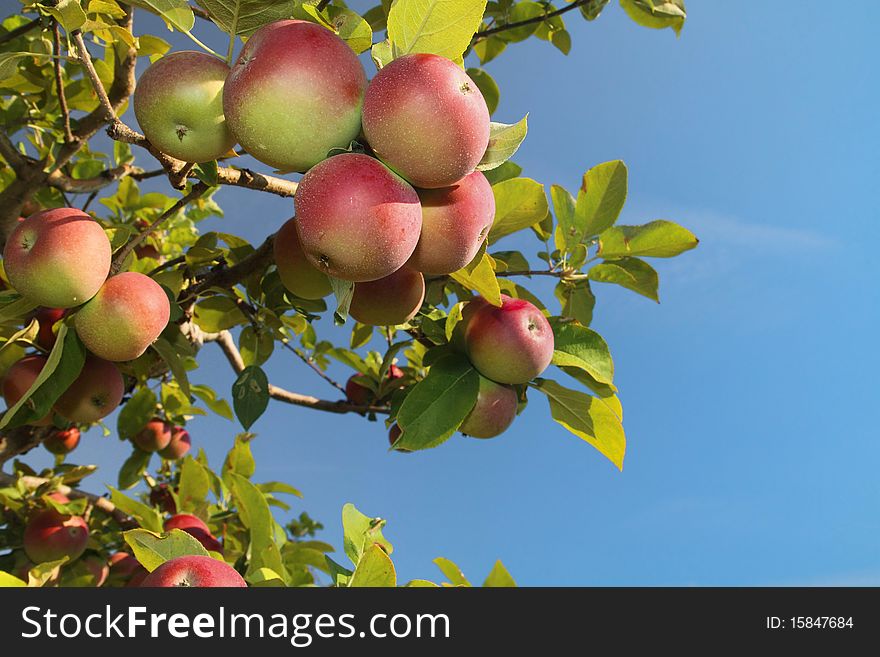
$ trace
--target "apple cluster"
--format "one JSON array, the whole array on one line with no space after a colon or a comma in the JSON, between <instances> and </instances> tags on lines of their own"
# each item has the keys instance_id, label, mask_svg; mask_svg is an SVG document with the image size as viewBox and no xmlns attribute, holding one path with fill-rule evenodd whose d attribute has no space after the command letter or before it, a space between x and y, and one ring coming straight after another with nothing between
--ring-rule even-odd
<instances>
[{"instance_id":1,"label":"apple cluster","mask_svg":"<svg viewBox=\"0 0 880 657\"><path fill-rule=\"evenodd\" d=\"M89 352L78 378L56 401L53 411L72 423L89 424L104 418L120 404L125 389L122 376L114 363L135 359L143 353L167 325L170 313L169 300L161 286L148 276L132 271L111 276L111 244L102 227L89 215L75 208L57 208L37 212L20 221L7 240L3 255L6 274L12 286L28 301L42 308L35 313L40 327L36 341L43 351L51 351L56 340L55 325L60 321L69 322ZM41 353L26 356L11 366L2 382L2 393L11 408L28 392L49 359ZM53 423L51 411L32 424L47 426Z\"/></svg>"},{"instance_id":2,"label":"apple cluster","mask_svg":"<svg viewBox=\"0 0 880 657\"><path fill-rule=\"evenodd\" d=\"M399 325L415 317L425 297L425 275L445 275L461 269L475 257L494 221L495 205L490 183L476 168L489 144L489 114L484 98L474 82L453 61L433 54L409 54L393 60L368 81L358 57L340 37L321 25L299 20L282 20L261 27L248 40L232 68L209 54L187 51L167 55L150 66L141 76L134 98L134 111L147 138L162 151L189 163L225 157L236 143L258 160L281 171L305 173L295 195L296 217L280 227L274 242L275 263L284 286L302 299L320 299L331 293L330 277L355 283L349 314L362 324ZM365 152L351 152L356 141Z\"/></svg>"}]
</instances>

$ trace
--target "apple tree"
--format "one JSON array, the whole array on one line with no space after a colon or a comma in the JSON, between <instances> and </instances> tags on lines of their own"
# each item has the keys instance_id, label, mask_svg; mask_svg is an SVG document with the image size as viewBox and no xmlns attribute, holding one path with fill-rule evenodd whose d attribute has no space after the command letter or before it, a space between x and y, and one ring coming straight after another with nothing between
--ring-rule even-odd
<instances>
[{"instance_id":1,"label":"apple tree","mask_svg":"<svg viewBox=\"0 0 880 657\"><path fill-rule=\"evenodd\" d=\"M544 398L552 420L622 469L626 443L609 345L591 326L597 284L617 285L657 301L658 276L649 259L673 257L698 245L692 232L668 220L618 225L627 192L627 167L620 161L589 163L578 191L529 179L513 158L527 134L527 117L495 117L500 92L488 69L495 57L516 57L516 43L538 38L566 55L574 48L566 22L599 18L609 0L577 0L560 5L529 0L385 0L361 14L335 0L26 0L0 24L0 241L4 248L0 305L0 368L6 409L0 418L0 586L281 585L395 586L397 581L383 522L348 505L343 509L344 558L314 536L323 526L304 513L283 527L271 512L300 492L287 483L256 481L249 431L271 402L383 423L391 449L402 452L439 448L455 434L483 440L503 434L529 402ZM260 244L211 228L231 187L242 193L290 198L290 212ZM85 432L116 436L132 446L109 492L87 490L94 466L75 463L76 447ZM205 413L215 413L242 426L223 463L209 463L203 450L191 450L190 430ZM640 25L679 32L686 18L683 0L619 0L623 10ZM271 384L262 366L280 350L306 362L315 378L294 391ZM173 51L163 36L137 29L137 18L149 12L192 42L192 50ZM208 385L199 378L199 354L219 348L230 365L229 380ZM53 467L35 471L23 456L41 445L56 456ZM351 331L342 345L319 336L322 316ZM436 559L447 585L470 584L454 563ZM484 581L492 587L514 584L500 561ZM538 278L554 283L554 298L539 298L528 286ZM313 395L319 385L333 394Z\"/></svg>"}]
</instances>

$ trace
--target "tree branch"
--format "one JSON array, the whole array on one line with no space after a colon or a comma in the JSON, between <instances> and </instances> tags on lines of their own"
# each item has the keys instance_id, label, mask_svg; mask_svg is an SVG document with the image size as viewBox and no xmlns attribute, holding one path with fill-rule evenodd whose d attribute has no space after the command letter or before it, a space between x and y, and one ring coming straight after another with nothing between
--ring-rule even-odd
<instances>
[{"instance_id":1,"label":"tree branch","mask_svg":"<svg viewBox=\"0 0 880 657\"><path fill-rule=\"evenodd\" d=\"M109 500L103 497L61 484L54 490L72 499L85 498L95 507L111 516L124 528L133 528L139 526L137 522L119 509ZM49 482L49 479L32 476L22 476L21 480L27 489L33 491ZM0 472L0 485L9 486L14 486L17 480L14 476Z\"/></svg>"},{"instance_id":2,"label":"tree branch","mask_svg":"<svg viewBox=\"0 0 880 657\"><path fill-rule=\"evenodd\" d=\"M64 88L61 61L61 52L60 29L57 21L53 21L53 43L55 56L54 61L54 70L57 94L62 115L65 143L72 143L75 139L71 131L71 127L69 110Z\"/></svg>"},{"instance_id":3,"label":"tree branch","mask_svg":"<svg viewBox=\"0 0 880 657\"><path fill-rule=\"evenodd\" d=\"M99 190L128 175L138 179L143 179L139 174L143 169L125 164L118 167L106 170L93 178L83 179L75 179L57 170L52 172L46 179L47 184L63 192L78 194L83 193L91 193Z\"/></svg>"},{"instance_id":4,"label":"tree branch","mask_svg":"<svg viewBox=\"0 0 880 657\"><path fill-rule=\"evenodd\" d=\"M345 394L345 388L331 377L317 365L312 357L308 356L299 349L286 342L282 342L282 346L293 353L319 376L332 386Z\"/></svg>"},{"instance_id":5,"label":"tree branch","mask_svg":"<svg viewBox=\"0 0 880 657\"><path fill-rule=\"evenodd\" d=\"M25 34L40 25L40 18L36 18L31 21L0 36L0 46L16 38Z\"/></svg>"},{"instance_id":6,"label":"tree branch","mask_svg":"<svg viewBox=\"0 0 880 657\"><path fill-rule=\"evenodd\" d=\"M213 287L227 289L232 287L251 275L257 272L265 270L273 261L273 252L274 234L271 234L254 252L231 267L222 267L213 270L187 291L186 300L194 299L207 290Z\"/></svg>"},{"instance_id":7,"label":"tree branch","mask_svg":"<svg viewBox=\"0 0 880 657\"><path fill-rule=\"evenodd\" d=\"M310 396L298 394L270 384L269 389L269 396L273 399L290 404L329 412L342 414L351 412L362 414L370 413L379 414L388 414L389 408L381 406L368 406L352 404L345 401L329 401ZM203 342L215 342L222 350L233 370L237 373L241 373L245 367L243 360L235 344L231 334L227 331L221 331L216 334L203 334Z\"/></svg>"},{"instance_id":8,"label":"tree branch","mask_svg":"<svg viewBox=\"0 0 880 657\"><path fill-rule=\"evenodd\" d=\"M501 32L543 22L548 19L568 12L587 4L591 0L576 0L562 8L533 17L510 23L503 24L475 33L472 43Z\"/></svg>"},{"instance_id":9,"label":"tree branch","mask_svg":"<svg viewBox=\"0 0 880 657\"><path fill-rule=\"evenodd\" d=\"M4 430L0 435L0 466L12 458L29 451L40 444L52 431L51 427L36 427L29 425Z\"/></svg>"},{"instance_id":10,"label":"tree branch","mask_svg":"<svg viewBox=\"0 0 880 657\"><path fill-rule=\"evenodd\" d=\"M119 272L126 259L135 248L148 236L157 230L162 223L174 215L192 201L203 195L210 187L200 182L193 186L189 193L180 199L170 208L164 212L146 228L128 242L118 253L115 257L111 266L110 274L111 276Z\"/></svg>"}]
</instances>

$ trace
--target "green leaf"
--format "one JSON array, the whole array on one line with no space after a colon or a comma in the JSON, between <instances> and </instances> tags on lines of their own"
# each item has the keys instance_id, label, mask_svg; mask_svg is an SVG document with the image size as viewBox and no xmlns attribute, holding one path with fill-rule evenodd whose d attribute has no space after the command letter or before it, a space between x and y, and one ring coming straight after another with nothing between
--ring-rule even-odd
<instances>
[{"instance_id":1,"label":"green leaf","mask_svg":"<svg viewBox=\"0 0 880 657\"><path fill-rule=\"evenodd\" d=\"M237 436L233 446L227 454L223 468L223 474L225 478L227 473L233 473L249 479L254 474L256 467L255 461L251 451L249 438L246 436Z\"/></svg>"},{"instance_id":2,"label":"green leaf","mask_svg":"<svg viewBox=\"0 0 880 657\"><path fill-rule=\"evenodd\" d=\"M566 249L569 250L581 242L583 238L583 227L578 225L578 218L575 212L575 199L569 192L562 187L555 184L551 186L551 198L556 219L561 230Z\"/></svg>"},{"instance_id":3,"label":"green leaf","mask_svg":"<svg viewBox=\"0 0 880 657\"><path fill-rule=\"evenodd\" d=\"M149 506L126 495L113 487L108 487L111 493L111 502L121 511L137 520L141 527L147 530L155 532L162 532L163 526L162 515L154 508Z\"/></svg>"},{"instance_id":4,"label":"green leaf","mask_svg":"<svg viewBox=\"0 0 880 657\"><path fill-rule=\"evenodd\" d=\"M156 413L157 399L153 391L145 386L134 393L119 413L117 420L117 431L121 439L129 439L139 432Z\"/></svg>"},{"instance_id":5,"label":"green leaf","mask_svg":"<svg viewBox=\"0 0 880 657\"><path fill-rule=\"evenodd\" d=\"M9 573L4 571L0 571L0 588L26 587L27 583Z\"/></svg>"},{"instance_id":6,"label":"green leaf","mask_svg":"<svg viewBox=\"0 0 880 657\"><path fill-rule=\"evenodd\" d=\"M246 317L232 298L218 295L206 298L198 302L194 308L194 320L203 331L213 333L232 328L247 321Z\"/></svg>"},{"instance_id":7,"label":"green leaf","mask_svg":"<svg viewBox=\"0 0 880 657\"><path fill-rule=\"evenodd\" d=\"M273 352L275 343L273 335L270 329L262 327L257 329L252 326L246 326L242 330L239 336L239 347L242 358L246 366L251 365L261 365L265 363Z\"/></svg>"},{"instance_id":8,"label":"green leaf","mask_svg":"<svg viewBox=\"0 0 880 657\"><path fill-rule=\"evenodd\" d=\"M87 21L87 16L78 0L59 0L52 6L43 4L40 8L47 12L61 24L65 31L69 33L80 28Z\"/></svg>"},{"instance_id":9,"label":"green leaf","mask_svg":"<svg viewBox=\"0 0 880 657\"><path fill-rule=\"evenodd\" d=\"M179 529L173 529L169 532L164 534L141 529L133 529L123 533L123 538L131 548L135 557L140 564L150 572L169 560L184 556L210 556L208 552L196 538Z\"/></svg>"},{"instance_id":10,"label":"green leaf","mask_svg":"<svg viewBox=\"0 0 880 657\"><path fill-rule=\"evenodd\" d=\"M31 346L35 343L40 327L38 320L34 317L26 326L9 336L0 348L0 354L6 352L9 347L18 346Z\"/></svg>"},{"instance_id":11,"label":"green leaf","mask_svg":"<svg viewBox=\"0 0 880 657\"><path fill-rule=\"evenodd\" d=\"M19 72L19 68L22 64L20 60L28 58L43 58L47 59L51 58L48 54L42 55L39 53L25 52L5 52L0 54L0 82L4 81L14 76ZM5 307L0 313L0 318L5 319L7 315ZM37 304L31 304L31 302L20 299L23 303L30 304L30 309L35 308Z\"/></svg>"},{"instance_id":12,"label":"green leaf","mask_svg":"<svg viewBox=\"0 0 880 657\"><path fill-rule=\"evenodd\" d=\"M552 363L559 366L577 367L589 373L593 378L602 383L612 384L614 372L613 362L606 342L599 334L591 329L574 322L562 322L555 320L550 322L553 328L555 341Z\"/></svg>"},{"instance_id":13,"label":"green leaf","mask_svg":"<svg viewBox=\"0 0 880 657\"><path fill-rule=\"evenodd\" d=\"M495 169L511 158L516 152L526 137L528 129L527 122L528 114L515 124L507 124L490 122L490 136L487 149L476 169L483 171Z\"/></svg>"},{"instance_id":14,"label":"green leaf","mask_svg":"<svg viewBox=\"0 0 880 657\"><path fill-rule=\"evenodd\" d=\"M366 548L357 564L348 584L349 587L396 587L396 573L392 560L381 546L376 543Z\"/></svg>"},{"instance_id":15,"label":"green leaf","mask_svg":"<svg viewBox=\"0 0 880 657\"><path fill-rule=\"evenodd\" d=\"M18 426L44 417L51 412L52 407L58 399L78 377L85 361L86 353L85 348L75 332L69 329L67 323L60 323L55 344L42 369L27 392L5 413L0 421L0 429L9 426Z\"/></svg>"},{"instance_id":16,"label":"green leaf","mask_svg":"<svg viewBox=\"0 0 880 657\"><path fill-rule=\"evenodd\" d=\"M586 20L591 21L596 19L607 4L608 4L609 0L589 0L585 4L580 6L580 11L582 15Z\"/></svg>"},{"instance_id":17,"label":"green leaf","mask_svg":"<svg viewBox=\"0 0 880 657\"><path fill-rule=\"evenodd\" d=\"M259 366L248 366L239 375L232 387L233 405L236 416L245 430L249 429L253 424L266 410L269 400L269 386L267 376Z\"/></svg>"},{"instance_id":18,"label":"green leaf","mask_svg":"<svg viewBox=\"0 0 880 657\"><path fill-rule=\"evenodd\" d=\"M437 584L423 579L412 579L407 584L403 585L408 588L436 588L439 586Z\"/></svg>"},{"instance_id":19,"label":"green leaf","mask_svg":"<svg viewBox=\"0 0 880 657\"><path fill-rule=\"evenodd\" d=\"M204 466L188 454L180 467L180 476L178 494L177 492L179 511L183 512L202 511L206 505L206 499L211 489L210 477Z\"/></svg>"},{"instance_id":20,"label":"green leaf","mask_svg":"<svg viewBox=\"0 0 880 657\"><path fill-rule=\"evenodd\" d=\"M583 238L597 235L613 225L619 216L625 203L627 192L627 167L620 159L596 165L585 173L576 203L574 228L578 238L575 243L580 242Z\"/></svg>"},{"instance_id":21,"label":"green leaf","mask_svg":"<svg viewBox=\"0 0 880 657\"><path fill-rule=\"evenodd\" d=\"M490 245L505 236L539 223L548 213L548 205L543 186L530 178L515 178L498 183L492 187L496 205L495 219L489 235Z\"/></svg>"},{"instance_id":22,"label":"green leaf","mask_svg":"<svg viewBox=\"0 0 880 657\"><path fill-rule=\"evenodd\" d=\"M337 301L337 307L334 313L334 320L339 324L343 324L347 319L351 302L354 294L354 283L330 276L328 276L335 297Z\"/></svg>"},{"instance_id":23,"label":"green leaf","mask_svg":"<svg viewBox=\"0 0 880 657\"><path fill-rule=\"evenodd\" d=\"M292 17L297 3L293 0L195 0L197 4L208 12L214 22L226 33L234 36L239 35L248 36L264 25L276 21Z\"/></svg>"},{"instance_id":24,"label":"green leaf","mask_svg":"<svg viewBox=\"0 0 880 657\"><path fill-rule=\"evenodd\" d=\"M270 568L261 567L247 574L245 578L250 585L256 587L281 587L285 586L284 581L280 575Z\"/></svg>"},{"instance_id":25,"label":"green leaf","mask_svg":"<svg viewBox=\"0 0 880 657\"><path fill-rule=\"evenodd\" d=\"M14 297L12 301L0 307L0 323L4 323L16 320L25 316L32 311L39 305L24 297ZM2 55L10 53L0 53L0 70L2 70L3 62ZM3 75L0 75L1 80Z\"/></svg>"},{"instance_id":26,"label":"green leaf","mask_svg":"<svg viewBox=\"0 0 880 657\"><path fill-rule=\"evenodd\" d=\"M393 553L393 547L382 534L382 529L387 522L380 518L371 518L363 514L352 503L346 503L342 510L342 520L344 537L343 544L345 553L356 566L366 549L375 544L382 546L384 552L388 554Z\"/></svg>"},{"instance_id":27,"label":"green leaf","mask_svg":"<svg viewBox=\"0 0 880 657\"><path fill-rule=\"evenodd\" d=\"M395 57L413 53L430 53L440 55L459 63L479 27L486 8L486 0L394 0L387 18L387 31Z\"/></svg>"},{"instance_id":28,"label":"green leaf","mask_svg":"<svg viewBox=\"0 0 880 657\"><path fill-rule=\"evenodd\" d=\"M118 474L118 487L125 490L132 488L139 482L142 475L146 470L153 454L135 447L132 453L126 460L121 467Z\"/></svg>"},{"instance_id":29,"label":"green leaf","mask_svg":"<svg viewBox=\"0 0 880 657\"><path fill-rule=\"evenodd\" d=\"M376 66L376 68L380 70L394 59L390 42L387 39L376 43L371 47L371 58Z\"/></svg>"},{"instance_id":30,"label":"green leaf","mask_svg":"<svg viewBox=\"0 0 880 657\"><path fill-rule=\"evenodd\" d=\"M522 167L509 160L494 169L483 172L490 184L494 186L501 182L519 177L522 172Z\"/></svg>"},{"instance_id":31,"label":"green leaf","mask_svg":"<svg viewBox=\"0 0 880 657\"><path fill-rule=\"evenodd\" d=\"M620 4L633 21L643 26L656 29L672 28L678 37L686 19L684 0L620 0Z\"/></svg>"},{"instance_id":32,"label":"green leaf","mask_svg":"<svg viewBox=\"0 0 880 657\"><path fill-rule=\"evenodd\" d=\"M658 294L659 278L656 270L644 261L637 258L624 258L619 260L600 263L591 268L588 273L590 279L597 282L612 283L622 286L655 301L659 302Z\"/></svg>"},{"instance_id":33,"label":"green leaf","mask_svg":"<svg viewBox=\"0 0 880 657\"><path fill-rule=\"evenodd\" d=\"M452 585L459 586L471 587L471 584L460 569L457 564L446 558L442 557L436 557L433 561Z\"/></svg>"},{"instance_id":34,"label":"green leaf","mask_svg":"<svg viewBox=\"0 0 880 657\"><path fill-rule=\"evenodd\" d=\"M357 55L371 48L372 43L372 36L373 32L368 22L357 13L347 8L330 5L325 10L329 15L330 27L338 34L340 38L348 44Z\"/></svg>"},{"instance_id":35,"label":"green leaf","mask_svg":"<svg viewBox=\"0 0 880 657\"><path fill-rule=\"evenodd\" d=\"M567 30L563 29L554 31L551 33L551 43L561 52L566 55L570 54L572 43L571 34Z\"/></svg>"},{"instance_id":36,"label":"green leaf","mask_svg":"<svg viewBox=\"0 0 880 657\"><path fill-rule=\"evenodd\" d=\"M595 304L595 297L591 290L589 281L581 280L574 283L560 282L555 289L555 294L562 304L561 315L568 318L574 319L584 325L590 325L592 318L593 311Z\"/></svg>"},{"instance_id":37,"label":"green leaf","mask_svg":"<svg viewBox=\"0 0 880 657\"><path fill-rule=\"evenodd\" d=\"M395 446L415 451L439 445L454 433L476 403L479 386L479 375L467 359L458 354L447 354L432 365L427 376L410 390L398 412L397 421L403 432Z\"/></svg>"},{"instance_id":38,"label":"green leaf","mask_svg":"<svg viewBox=\"0 0 880 657\"><path fill-rule=\"evenodd\" d=\"M477 86L486 102L490 114L494 113L497 108L500 98L500 90L497 84L490 74L484 70L479 68L469 68L465 71Z\"/></svg>"},{"instance_id":39,"label":"green leaf","mask_svg":"<svg viewBox=\"0 0 880 657\"><path fill-rule=\"evenodd\" d=\"M517 585L513 578L499 559L495 564L483 583L483 587L516 587Z\"/></svg>"},{"instance_id":40,"label":"green leaf","mask_svg":"<svg viewBox=\"0 0 880 657\"><path fill-rule=\"evenodd\" d=\"M695 248L699 242L693 233L673 222L662 220L657 220L640 226L615 226L601 233L597 255L605 259L613 259L631 256L656 257L673 257L685 251Z\"/></svg>"},{"instance_id":41,"label":"green leaf","mask_svg":"<svg viewBox=\"0 0 880 657\"><path fill-rule=\"evenodd\" d=\"M232 421L234 418L232 411L229 406L228 402L224 399L218 399L216 392L208 386L200 384L191 386L192 393L203 401L208 408L218 415Z\"/></svg>"},{"instance_id":42,"label":"green leaf","mask_svg":"<svg viewBox=\"0 0 880 657\"><path fill-rule=\"evenodd\" d=\"M499 284L494 271L491 257L485 253L485 243L472 262L460 270L451 274L452 278L468 289L476 291L494 305L501 306L501 300Z\"/></svg>"},{"instance_id":43,"label":"green leaf","mask_svg":"<svg viewBox=\"0 0 880 657\"><path fill-rule=\"evenodd\" d=\"M261 568L269 568L285 578L286 572L280 551L273 538L275 523L264 494L246 478L231 471L229 475L229 483L232 494L237 503L238 511L243 524L248 528L250 543L249 549L250 555L247 572L249 576Z\"/></svg>"},{"instance_id":44,"label":"green leaf","mask_svg":"<svg viewBox=\"0 0 880 657\"><path fill-rule=\"evenodd\" d=\"M214 186L218 185L218 165L216 160L211 161L198 164L192 170L200 181L210 186Z\"/></svg>"},{"instance_id":45,"label":"green leaf","mask_svg":"<svg viewBox=\"0 0 880 657\"><path fill-rule=\"evenodd\" d=\"M524 0L515 4L509 14L505 24L512 24L542 16L547 12L543 4L529 0ZM507 42L519 42L528 38L536 32L541 22L539 21L514 28L511 28L499 33L497 36Z\"/></svg>"},{"instance_id":46,"label":"green leaf","mask_svg":"<svg viewBox=\"0 0 880 657\"><path fill-rule=\"evenodd\" d=\"M172 373L180 388L187 397L191 396L190 386L185 365L184 358L170 342L160 336L151 346L168 365Z\"/></svg>"},{"instance_id":47,"label":"green leaf","mask_svg":"<svg viewBox=\"0 0 880 657\"><path fill-rule=\"evenodd\" d=\"M183 32L190 32L194 26L195 20L194 15L186 0L122 0L127 4L145 9L160 16L168 25Z\"/></svg>"},{"instance_id":48,"label":"green leaf","mask_svg":"<svg viewBox=\"0 0 880 657\"><path fill-rule=\"evenodd\" d=\"M597 449L622 471L626 443L623 428L620 420L611 407L602 400L583 393L566 388L552 380L538 379L533 386L547 396L553 419L574 434L592 445Z\"/></svg>"}]
</instances>

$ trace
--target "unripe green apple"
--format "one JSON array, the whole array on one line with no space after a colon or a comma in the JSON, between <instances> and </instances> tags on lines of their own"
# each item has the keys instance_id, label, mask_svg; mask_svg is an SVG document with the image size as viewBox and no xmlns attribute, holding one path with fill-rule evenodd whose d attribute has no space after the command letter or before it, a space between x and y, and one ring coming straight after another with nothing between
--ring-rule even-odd
<instances>
[{"instance_id":1,"label":"unripe green apple","mask_svg":"<svg viewBox=\"0 0 880 657\"><path fill-rule=\"evenodd\" d=\"M29 521L24 531L23 544L27 556L36 563L48 562L58 560L66 556L72 561L79 557L85 549L89 535L88 526L82 517L63 514L52 508L37 512Z\"/></svg>"},{"instance_id":2,"label":"unripe green apple","mask_svg":"<svg viewBox=\"0 0 880 657\"><path fill-rule=\"evenodd\" d=\"M172 429L170 441L167 446L157 451L161 457L168 460L178 460L184 457L189 451L191 447L191 439L189 433L183 427L177 426Z\"/></svg>"},{"instance_id":3,"label":"unripe green apple","mask_svg":"<svg viewBox=\"0 0 880 657\"><path fill-rule=\"evenodd\" d=\"M258 160L283 171L305 171L324 159L333 148L345 149L357 138L361 127L361 111L366 83L365 72L356 55L342 39L322 25L296 20L282 20L265 25L249 37L226 81L223 94L223 106L228 125L239 144Z\"/></svg>"},{"instance_id":4,"label":"unripe green apple","mask_svg":"<svg viewBox=\"0 0 880 657\"><path fill-rule=\"evenodd\" d=\"M302 248L310 262L320 271L337 278L357 282L372 281L385 277L401 268L410 257L418 242L422 220L418 195L411 186L376 159L363 154L347 153L329 158L312 168L302 179L295 193L297 218L295 223Z\"/></svg>"},{"instance_id":5,"label":"unripe green apple","mask_svg":"<svg viewBox=\"0 0 880 657\"><path fill-rule=\"evenodd\" d=\"M166 421L160 418L153 418L138 432L132 436L132 442L142 450L150 453L159 451L167 447L172 439L172 426Z\"/></svg>"},{"instance_id":6,"label":"unripe green apple","mask_svg":"<svg viewBox=\"0 0 880 657\"><path fill-rule=\"evenodd\" d=\"M137 120L146 138L162 152L181 160L198 163L218 159L230 151L235 142L224 120L222 99L224 84L230 69L224 61L207 53L192 51L182 51L169 54L151 64L140 77L134 95L134 109Z\"/></svg>"},{"instance_id":7,"label":"unripe green apple","mask_svg":"<svg viewBox=\"0 0 880 657\"><path fill-rule=\"evenodd\" d=\"M169 299L161 286L146 275L135 272L125 272L109 278L92 299L75 314L74 324L77 334L88 349L101 358L115 362L132 360L140 356L158 337L167 325L170 315Z\"/></svg>"},{"instance_id":8,"label":"unripe green apple","mask_svg":"<svg viewBox=\"0 0 880 657\"><path fill-rule=\"evenodd\" d=\"M450 60L436 54L407 54L389 63L371 80L365 96L363 112L363 130L368 142L378 157L417 188L436 188L452 185L474 170L486 151L489 139L489 113L484 99L477 86L462 69Z\"/></svg>"},{"instance_id":9,"label":"unripe green apple","mask_svg":"<svg viewBox=\"0 0 880 657\"><path fill-rule=\"evenodd\" d=\"M141 587L247 587L246 582L236 570L224 562L205 556L186 556L175 558L165 562L150 573L141 583Z\"/></svg>"},{"instance_id":10,"label":"unripe green apple","mask_svg":"<svg viewBox=\"0 0 880 657\"><path fill-rule=\"evenodd\" d=\"M74 423L89 424L103 419L120 405L124 392L124 382L118 368L112 363L90 355L86 359L82 369L74 383L59 397L55 404L55 409L61 416Z\"/></svg>"},{"instance_id":11,"label":"unripe green apple","mask_svg":"<svg viewBox=\"0 0 880 657\"><path fill-rule=\"evenodd\" d=\"M44 440L43 445L50 453L58 455L67 454L77 447L80 441L81 433L77 427L72 427L67 429L56 429Z\"/></svg>"},{"instance_id":12,"label":"unripe green apple","mask_svg":"<svg viewBox=\"0 0 880 657\"><path fill-rule=\"evenodd\" d=\"M474 171L450 187L418 190L422 211L422 230L416 249L407 264L415 270L432 275L443 275L457 271L471 262L488 235L494 221L495 203L491 186L482 172Z\"/></svg>"},{"instance_id":13,"label":"unripe green apple","mask_svg":"<svg viewBox=\"0 0 880 657\"><path fill-rule=\"evenodd\" d=\"M392 326L406 323L416 315L423 303L425 294L425 283L423 275L419 272L404 265L394 273L375 281L356 283L349 311L350 316L362 324L381 326Z\"/></svg>"},{"instance_id":14,"label":"unripe green apple","mask_svg":"<svg viewBox=\"0 0 880 657\"><path fill-rule=\"evenodd\" d=\"M540 375L551 364L554 348L554 336L551 326L540 310L528 301L502 295L502 307L497 307L488 303L482 304L470 317L465 328L464 339L467 354L474 366L482 375L499 383L523 384Z\"/></svg>"},{"instance_id":15,"label":"unripe green apple","mask_svg":"<svg viewBox=\"0 0 880 657\"><path fill-rule=\"evenodd\" d=\"M38 212L17 224L7 239L4 251L4 266L9 281L18 292L38 305L56 308L70 308L84 303L95 295L107 277L111 262L111 245L101 226L90 216L75 208L59 208Z\"/></svg>"},{"instance_id":16,"label":"unripe green apple","mask_svg":"<svg viewBox=\"0 0 880 657\"><path fill-rule=\"evenodd\" d=\"M8 408L12 408L27 392L40 374L47 361L46 357L39 355L30 355L23 358L14 363L7 371L3 378L2 385L2 392ZM48 426L52 424L52 412L37 421L30 423L35 426Z\"/></svg>"},{"instance_id":17,"label":"unripe green apple","mask_svg":"<svg viewBox=\"0 0 880 657\"><path fill-rule=\"evenodd\" d=\"M303 299L315 300L323 298L332 292L332 287L327 276L312 265L306 257L302 249L296 229L296 218L284 223L275 236L273 244L274 260L281 280L286 289Z\"/></svg>"},{"instance_id":18,"label":"unripe green apple","mask_svg":"<svg viewBox=\"0 0 880 657\"><path fill-rule=\"evenodd\" d=\"M516 416L518 404L516 391L510 386L499 384L480 375L478 396L474 407L461 425L459 430L470 437L487 439L500 435L511 425Z\"/></svg>"}]
</instances>

